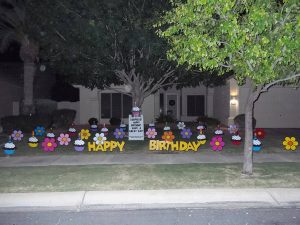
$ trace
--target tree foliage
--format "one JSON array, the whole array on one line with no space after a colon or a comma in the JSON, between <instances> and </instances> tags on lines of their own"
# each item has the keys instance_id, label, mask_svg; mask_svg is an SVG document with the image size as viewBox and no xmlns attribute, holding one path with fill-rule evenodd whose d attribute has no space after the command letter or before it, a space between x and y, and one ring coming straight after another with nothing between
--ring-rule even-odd
<instances>
[{"instance_id":1,"label":"tree foliage","mask_svg":"<svg viewBox=\"0 0 300 225\"><path fill-rule=\"evenodd\" d=\"M179 64L183 64L187 63L202 70L217 70L220 75L227 71L234 70L235 76L238 81L243 82L245 78L249 78L257 85L266 84L278 79L286 77L299 72L299 56L300 41L299 34L300 32L299 1L295 0L287 0L283 2L272 0L189 0L184 3L173 2L175 7L165 15L161 22L156 24L160 27L159 35L167 39L172 48L168 52L169 59L176 60Z\"/></svg>"}]
</instances>

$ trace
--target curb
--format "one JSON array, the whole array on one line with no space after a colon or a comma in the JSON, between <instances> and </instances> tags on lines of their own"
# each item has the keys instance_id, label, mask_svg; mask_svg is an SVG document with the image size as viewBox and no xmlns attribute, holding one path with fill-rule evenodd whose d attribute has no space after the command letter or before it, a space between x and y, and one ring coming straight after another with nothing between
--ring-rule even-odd
<instances>
[{"instance_id":1,"label":"curb","mask_svg":"<svg viewBox=\"0 0 300 225\"><path fill-rule=\"evenodd\" d=\"M227 207L245 207L249 208L256 207L300 207L300 189L290 188L269 188L265 189L196 189L166 190L141 190L119 191L90 191L68 192L20 193L14 193L0 194L0 211L22 211L33 210L37 211L46 210L74 210L79 211L97 209L131 209L154 208L172 208L189 207L194 208Z\"/></svg>"}]
</instances>

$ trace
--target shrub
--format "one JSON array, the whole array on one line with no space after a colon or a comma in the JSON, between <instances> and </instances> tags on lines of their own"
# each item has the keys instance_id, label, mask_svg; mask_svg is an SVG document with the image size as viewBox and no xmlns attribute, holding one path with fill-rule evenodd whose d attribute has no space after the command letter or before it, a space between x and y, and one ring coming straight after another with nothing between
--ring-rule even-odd
<instances>
[{"instance_id":1,"label":"shrub","mask_svg":"<svg viewBox=\"0 0 300 225\"><path fill-rule=\"evenodd\" d=\"M52 114L53 128L66 128L70 126L73 122L75 118L76 114L76 112L75 110L67 109L62 109L58 110L55 110Z\"/></svg>"},{"instance_id":2,"label":"shrub","mask_svg":"<svg viewBox=\"0 0 300 225\"><path fill-rule=\"evenodd\" d=\"M98 119L96 118L90 118L88 121L88 122L90 125L94 124L98 124Z\"/></svg>"},{"instance_id":3,"label":"shrub","mask_svg":"<svg viewBox=\"0 0 300 225\"><path fill-rule=\"evenodd\" d=\"M237 128L244 129L245 127L245 114L241 114L237 115L234 119L234 123L239 127ZM256 120L253 116L252 121L253 129L255 128L256 124Z\"/></svg>"},{"instance_id":4,"label":"shrub","mask_svg":"<svg viewBox=\"0 0 300 225\"><path fill-rule=\"evenodd\" d=\"M110 125L115 126L119 126L121 123L121 119L113 117L110 119Z\"/></svg>"},{"instance_id":5,"label":"shrub","mask_svg":"<svg viewBox=\"0 0 300 225\"><path fill-rule=\"evenodd\" d=\"M197 118L197 122L199 123L199 122L208 126L212 126L214 127L218 125L219 123L220 125L220 121L219 120L215 118L211 118L206 116L201 116Z\"/></svg>"},{"instance_id":6,"label":"shrub","mask_svg":"<svg viewBox=\"0 0 300 225\"><path fill-rule=\"evenodd\" d=\"M4 117L1 119L1 123L3 128L3 132L9 134L15 129L19 129L23 131L24 132L31 132L37 126L42 126L46 128L46 129L50 127L52 124L52 119L50 115L48 114L36 114L31 116L27 115L12 116Z\"/></svg>"},{"instance_id":7,"label":"shrub","mask_svg":"<svg viewBox=\"0 0 300 225\"><path fill-rule=\"evenodd\" d=\"M160 114L160 116L156 118L156 122L159 123L167 123L165 122L171 123L175 122L175 120L172 116L168 115Z\"/></svg>"}]
</instances>

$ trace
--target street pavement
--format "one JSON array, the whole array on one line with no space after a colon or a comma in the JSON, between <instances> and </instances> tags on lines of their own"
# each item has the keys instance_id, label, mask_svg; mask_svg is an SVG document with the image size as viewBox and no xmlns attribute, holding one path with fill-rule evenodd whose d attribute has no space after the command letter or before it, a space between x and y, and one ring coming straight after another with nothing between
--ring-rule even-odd
<instances>
[{"instance_id":1,"label":"street pavement","mask_svg":"<svg viewBox=\"0 0 300 225\"><path fill-rule=\"evenodd\" d=\"M79 211L81 212L67 211L27 212L10 212L0 213L0 225L84 225L300 225L300 209L294 208L262 208L238 209L234 208L218 209L188 208L173 208L171 209L115 210Z\"/></svg>"}]
</instances>

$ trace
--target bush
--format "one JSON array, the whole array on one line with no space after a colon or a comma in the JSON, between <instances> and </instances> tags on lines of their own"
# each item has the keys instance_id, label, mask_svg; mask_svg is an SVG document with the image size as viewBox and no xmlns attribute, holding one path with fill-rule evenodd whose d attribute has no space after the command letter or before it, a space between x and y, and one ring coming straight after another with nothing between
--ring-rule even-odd
<instances>
[{"instance_id":1,"label":"bush","mask_svg":"<svg viewBox=\"0 0 300 225\"><path fill-rule=\"evenodd\" d=\"M18 129L22 130L24 132L31 132L37 126L42 126L46 128L46 129L50 127L52 124L52 119L50 115L48 114L36 114L31 116L27 115L13 116L4 117L1 119L1 123L3 128L3 132L10 134L13 130Z\"/></svg>"},{"instance_id":2,"label":"bush","mask_svg":"<svg viewBox=\"0 0 300 225\"><path fill-rule=\"evenodd\" d=\"M121 119L113 117L110 119L110 125L115 126L119 126L121 123Z\"/></svg>"},{"instance_id":3,"label":"bush","mask_svg":"<svg viewBox=\"0 0 300 225\"><path fill-rule=\"evenodd\" d=\"M237 128L244 129L245 127L245 114L241 114L237 115L234 119L234 123L239 127ZM256 120L253 116L252 121L253 129L255 128L256 124Z\"/></svg>"},{"instance_id":4,"label":"bush","mask_svg":"<svg viewBox=\"0 0 300 225\"><path fill-rule=\"evenodd\" d=\"M55 110L52 114L53 128L66 128L70 126L74 121L75 120L76 112L75 110L67 109L61 109L59 110Z\"/></svg>"},{"instance_id":5,"label":"bush","mask_svg":"<svg viewBox=\"0 0 300 225\"><path fill-rule=\"evenodd\" d=\"M94 118L90 118L88 121L89 125L96 124L98 124L98 119L93 117Z\"/></svg>"},{"instance_id":6,"label":"bush","mask_svg":"<svg viewBox=\"0 0 300 225\"><path fill-rule=\"evenodd\" d=\"M212 118L205 116L201 116L197 118L197 119L198 124L199 122L205 125L215 127L220 124L220 121L218 119Z\"/></svg>"},{"instance_id":7,"label":"bush","mask_svg":"<svg viewBox=\"0 0 300 225\"><path fill-rule=\"evenodd\" d=\"M167 123L165 122L171 123L175 122L175 120L172 116L168 115L160 114L160 116L156 118L156 122L159 123Z\"/></svg>"}]
</instances>

